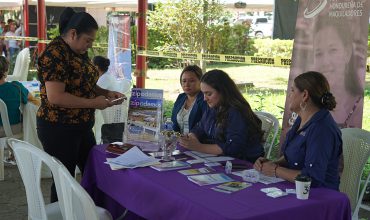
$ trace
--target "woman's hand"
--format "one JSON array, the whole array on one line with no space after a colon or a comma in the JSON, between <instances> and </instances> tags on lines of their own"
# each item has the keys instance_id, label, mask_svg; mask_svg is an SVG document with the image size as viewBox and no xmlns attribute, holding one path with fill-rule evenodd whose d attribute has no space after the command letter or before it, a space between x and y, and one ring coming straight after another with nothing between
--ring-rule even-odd
<instances>
[{"instance_id":1,"label":"woman's hand","mask_svg":"<svg viewBox=\"0 0 370 220\"><path fill-rule=\"evenodd\" d=\"M254 165L254 169L258 171L262 172L263 163L268 161L269 160L263 157L259 157L255 162Z\"/></svg>"},{"instance_id":2,"label":"woman's hand","mask_svg":"<svg viewBox=\"0 0 370 220\"><path fill-rule=\"evenodd\" d=\"M110 107L116 104L114 103L116 102L112 102L104 96L98 96L92 100L94 100L94 108L102 110L108 107Z\"/></svg>"},{"instance_id":3,"label":"woman's hand","mask_svg":"<svg viewBox=\"0 0 370 220\"><path fill-rule=\"evenodd\" d=\"M279 166L271 161L264 161L262 165L261 169L260 173L261 171L264 175L271 176L276 176L276 168Z\"/></svg>"},{"instance_id":4,"label":"woman's hand","mask_svg":"<svg viewBox=\"0 0 370 220\"><path fill-rule=\"evenodd\" d=\"M189 133L179 138L179 141L180 145L187 149L192 150L197 150L198 147L199 149L200 144L201 144L198 139L193 133Z\"/></svg>"},{"instance_id":5,"label":"woman's hand","mask_svg":"<svg viewBox=\"0 0 370 220\"><path fill-rule=\"evenodd\" d=\"M120 104L126 99L127 99L125 95L119 92L113 91L108 91L107 96L106 94L106 98L113 104L111 105L116 105Z\"/></svg>"}]
</instances>

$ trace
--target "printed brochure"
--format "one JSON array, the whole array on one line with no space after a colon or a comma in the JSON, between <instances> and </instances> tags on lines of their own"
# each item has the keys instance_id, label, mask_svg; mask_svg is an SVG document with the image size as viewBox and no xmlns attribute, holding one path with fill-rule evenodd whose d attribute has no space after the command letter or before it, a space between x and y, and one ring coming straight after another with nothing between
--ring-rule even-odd
<instances>
[{"instance_id":1,"label":"printed brochure","mask_svg":"<svg viewBox=\"0 0 370 220\"><path fill-rule=\"evenodd\" d=\"M234 180L225 174L223 173L216 173L214 174L210 174L198 175L188 176L188 179L196 184L201 186L208 185L217 184L234 181Z\"/></svg>"},{"instance_id":2,"label":"printed brochure","mask_svg":"<svg viewBox=\"0 0 370 220\"><path fill-rule=\"evenodd\" d=\"M138 142L149 143L158 143L158 135L160 131L161 120L162 116L163 94L163 90L151 89L145 89L133 88L130 96L127 122L125 125L124 135L123 139L125 143L134 143L141 146Z\"/></svg>"},{"instance_id":3,"label":"printed brochure","mask_svg":"<svg viewBox=\"0 0 370 220\"><path fill-rule=\"evenodd\" d=\"M162 171L173 170L187 168L191 166L191 165L185 162L181 161L171 161L169 162L165 162L151 166L151 168L156 169L154 170Z\"/></svg>"}]
</instances>

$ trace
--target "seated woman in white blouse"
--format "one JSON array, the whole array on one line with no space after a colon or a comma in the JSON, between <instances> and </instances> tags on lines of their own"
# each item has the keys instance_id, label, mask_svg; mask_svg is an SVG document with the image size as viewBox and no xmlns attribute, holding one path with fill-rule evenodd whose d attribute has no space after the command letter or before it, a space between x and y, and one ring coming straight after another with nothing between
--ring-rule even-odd
<instances>
[{"instance_id":1,"label":"seated woman in white blouse","mask_svg":"<svg viewBox=\"0 0 370 220\"><path fill-rule=\"evenodd\" d=\"M208 107L207 103L204 100L203 94L200 90L200 80L203 74L201 69L196 65L189 65L182 70L180 77L180 83L182 88L184 92L180 94L175 102L173 107L171 119L173 123L173 129L178 132L183 133L188 133L200 120L203 114Z\"/></svg>"},{"instance_id":2,"label":"seated woman in white blouse","mask_svg":"<svg viewBox=\"0 0 370 220\"><path fill-rule=\"evenodd\" d=\"M105 89L113 91L120 91L118 82L115 77L107 72L110 65L110 60L104 57L100 56L95 56L93 59L93 64L97 67L99 74L99 78L97 84L99 87Z\"/></svg>"}]
</instances>

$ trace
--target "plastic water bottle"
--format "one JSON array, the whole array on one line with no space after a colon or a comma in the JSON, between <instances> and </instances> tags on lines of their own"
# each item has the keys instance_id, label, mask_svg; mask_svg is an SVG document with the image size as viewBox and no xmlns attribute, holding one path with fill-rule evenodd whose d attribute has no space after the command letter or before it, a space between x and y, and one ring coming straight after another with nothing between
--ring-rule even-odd
<instances>
[{"instance_id":1,"label":"plastic water bottle","mask_svg":"<svg viewBox=\"0 0 370 220\"><path fill-rule=\"evenodd\" d=\"M165 122L164 129L165 130L173 130L173 123L170 118L167 118Z\"/></svg>"}]
</instances>

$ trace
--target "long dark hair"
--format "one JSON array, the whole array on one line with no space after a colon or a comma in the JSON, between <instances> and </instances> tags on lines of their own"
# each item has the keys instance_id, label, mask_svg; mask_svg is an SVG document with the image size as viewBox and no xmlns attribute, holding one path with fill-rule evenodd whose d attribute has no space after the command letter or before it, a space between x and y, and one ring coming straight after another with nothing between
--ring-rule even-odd
<instances>
[{"instance_id":1,"label":"long dark hair","mask_svg":"<svg viewBox=\"0 0 370 220\"><path fill-rule=\"evenodd\" d=\"M220 129L221 133L217 134L217 138L224 141L225 140L225 136L224 132L228 122L227 121L228 111L231 107L237 109L242 115L245 121L248 125L248 140L262 140L263 132L261 128L262 121L255 115L251 108L249 104L242 95L238 89L235 83L228 75L228 74L221 70L216 69L207 72L201 77L201 82L206 84L214 89L221 95L220 102L217 107L216 114L216 124Z\"/></svg>"},{"instance_id":2,"label":"long dark hair","mask_svg":"<svg viewBox=\"0 0 370 220\"><path fill-rule=\"evenodd\" d=\"M60 17L59 26L59 32L62 36L67 33L70 29L75 29L78 36L82 33L89 33L94 30L98 30L98 25L96 21L89 13L83 12L78 12L76 13L72 8L68 7L62 12L62 13Z\"/></svg>"},{"instance_id":3,"label":"long dark hair","mask_svg":"<svg viewBox=\"0 0 370 220\"><path fill-rule=\"evenodd\" d=\"M9 68L9 63L7 59L5 57L1 56L0 57L0 79L2 79L5 75L7 72Z\"/></svg>"},{"instance_id":4,"label":"long dark hair","mask_svg":"<svg viewBox=\"0 0 370 220\"><path fill-rule=\"evenodd\" d=\"M294 83L297 88L302 92L305 90L307 90L310 97L313 103L319 108L325 108L329 110L333 110L336 106L336 103L335 98L330 91L330 87L328 82L324 75L318 72L312 71L308 71L310 72L306 72L299 75L294 79Z\"/></svg>"}]
</instances>

